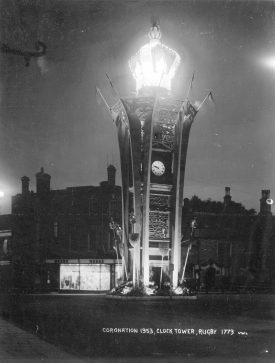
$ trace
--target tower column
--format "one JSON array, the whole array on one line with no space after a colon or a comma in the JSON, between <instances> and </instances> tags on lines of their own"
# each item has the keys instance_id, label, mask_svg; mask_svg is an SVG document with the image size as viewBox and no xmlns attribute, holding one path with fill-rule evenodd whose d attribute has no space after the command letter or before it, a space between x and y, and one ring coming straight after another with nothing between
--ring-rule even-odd
<instances>
[{"instance_id":1,"label":"tower column","mask_svg":"<svg viewBox=\"0 0 275 363\"><path fill-rule=\"evenodd\" d=\"M158 284L167 279L167 262L172 271L171 282L175 288L178 284L178 278L181 267L181 227L183 194L185 167L190 129L197 112L189 101L185 101L183 109L183 103L170 95L172 79L180 62L180 57L178 53L161 43L161 33L158 25L154 23L149 33L150 43L144 45L129 61L129 65L136 82L137 95L126 98L119 98L114 106L109 107L103 96L104 102L110 112L117 129L120 157L122 184L123 241L125 257L129 255L129 247L133 246L130 270L135 284L135 276L142 276L143 282L145 286L149 284L151 271L153 280ZM162 253L171 249L171 259L167 261L167 255Z\"/></svg>"},{"instance_id":2,"label":"tower column","mask_svg":"<svg viewBox=\"0 0 275 363\"><path fill-rule=\"evenodd\" d=\"M142 245L142 258L143 264L142 268L143 278L144 285L149 285L149 237L150 199L150 193L151 171L152 150L153 132L153 126L156 115L156 111L157 97L154 102L152 113L148 115L145 120L144 127L144 144L143 167L144 168L143 173L144 177L143 182L143 222Z\"/></svg>"},{"instance_id":3,"label":"tower column","mask_svg":"<svg viewBox=\"0 0 275 363\"><path fill-rule=\"evenodd\" d=\"M182 230L181 226L182 218L182 207L184 184L185 168L186 164L187 152L190 130L196 114L196 110L189 103L185 103L184 111L179 112L178 118L175 129L175 141L174 164L173 193L173 199L175 207L173 217L173 230L171 255L172 271L172 280L173 286L177 286L178 282L179 274L181 267L181 240Z\"/></svg>"}]
</instances>

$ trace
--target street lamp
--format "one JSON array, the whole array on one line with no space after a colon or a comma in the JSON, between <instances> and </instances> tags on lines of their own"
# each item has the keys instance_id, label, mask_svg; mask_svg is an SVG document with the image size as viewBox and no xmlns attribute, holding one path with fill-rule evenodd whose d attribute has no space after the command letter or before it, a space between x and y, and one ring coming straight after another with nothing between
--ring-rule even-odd
<instances>
[{"instance_id":1,"label":"street lamp","mask_svg":"<svg viewBox=\"0 0 275 363\"><path fill-rule=\"evenodd\" d=\"M267 57L262 59L261 62L264 66L271 69L275 69L275 57L273 56L269 57Z\"/></svg>"}]
</instances>

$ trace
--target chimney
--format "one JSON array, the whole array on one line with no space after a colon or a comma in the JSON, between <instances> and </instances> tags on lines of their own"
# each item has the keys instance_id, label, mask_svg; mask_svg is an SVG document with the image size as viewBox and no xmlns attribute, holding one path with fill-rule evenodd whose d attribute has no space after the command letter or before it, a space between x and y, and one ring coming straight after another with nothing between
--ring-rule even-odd
<instances>
[{"instance_id":1,"label":"chimney","mask_svg":"<svg viewBox=\"0 0 275 363\"><path fill-rule=\"evenodd\" d=\"M22 195L27 195L29 192L29 183L30 179L26 176L24 176L21 178L22 186Z\"/></svg>"},{"instance_id":2,"label":"chimney","mask_svg":"<svg viewBox=\"0 0 275 363\"><path fill-rule=\"evenodd\" d=\"M50 182L51 176L48 174L44 173L44 171L43 166L40 171L36 175L36 187L37 195L40 197L47 196L50 191Z\"/></svg>"},{"instance_id":3,"label":"chimney","mask_svg":"<svg viewBox=\"0 0 275 363\"><path fill-rule=\"evenodd\" d=\"M232 197L231 198L230 191L230 187L225 187L224 205L224 208L228 207L230 205Z\"/></svg>"},{"instance_id":4,"label":"chimney","mask_svg":"<svg viewBox=\"0 0 275 363\"><path fill-rule=\"evenodd\" d=\"M109 165L107 168L108 180L109 185L114 186L115 186L116 170L116 169L113 165Z\"/></svg>"},{"instance_id":5,"label":"chimney","mask_svg":"<svg viewBox=\"0 0 275 363\"><path fill-rule=\"evenodd\" d=\"M269 205L268 200L269 198L270 200L270 190L262 190L262 198L260 200L260 214L267 214L271 213L271 202Z\"/></svg>"}]
</instances>

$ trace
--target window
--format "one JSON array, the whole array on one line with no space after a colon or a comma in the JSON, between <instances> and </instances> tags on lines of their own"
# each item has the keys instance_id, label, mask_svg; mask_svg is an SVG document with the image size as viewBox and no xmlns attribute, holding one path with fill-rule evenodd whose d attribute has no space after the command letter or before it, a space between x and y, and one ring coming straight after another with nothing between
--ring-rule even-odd
<instances>
[{"instance_id":1,"label":"window","mask_svg":"<svg viewBox=\"0 0 275 363\"><path fill-rule=\"evenodd\" d=\"M96 214L98 214L99 204L98 206L98 201L95 196L92 196L89 200L89 215Z\"/></svg>"},{"instance_id":2,"label":"window","mask_svg":"<svg viewBox=\"0 0 275 363\"><path fill-rule=\"evenodd\" d=\"M36 239L38 240L40 237L40 222L38 222L40 221L36 222Z\"/></svg>"},{"instance_id":3,"label":"window","mask_svg":"<svg viewBox=\"0 0 275 363\"><path fill-rule=\"evenodd\" d=\"M229 242L218 242L218 247L217 251L218 257L218 262L223 265L228 265L230 261L231 249L231 243Z\"/></svg>"},{"instance_id":4,"label":"window","mask_svg":"<svg viewBox=\"0 0 275 363\"><path fill-rule=\"evenodd\" d=\"M8 252L8 239L4 239L3 244L3 253L6 255Z\"/></svg>"},{"instance_id":5,"label":"window","mask_svg":"<svg viewBox=\"0 0 275 363\"><path fill-rule=\"evenodd\" d=\"M69 236L68 241L68 250L71 251L72 249L72 232L70 229L69 234L68 238Z\"/></svg>"},{"instance_id":6,"label":"window","mask_svg":"<svg viewBox=\"0 0 275 363\"><path fill-rule=\"evenodd\" d=\"M57 238L58 236L58 223L59 222L55 221L53 226L54 234L54 238Z\"/></svg>"},{"instance_id":7,"label":"window","mask_svg":"<svg viewBox=\"0 0 275 363\"><path fill-rule=\"evenodd\" d=\"M120 211L120 207L117 201L116 200L112 200L110 203L109 209L109 213L111 216L115 216L119 213L117 212Z\"/></svg>"},{"instance_id":8,"label":"window","mask_svg":"<svg viewBox=\"0 0 275 363\"><path fill-rule=\"evenodd\" d=\"M91 251L96 249L97 235L97 230L96 228L92 228L88 233L87 235L88 251Z\"/></svg>"}]
</instances>

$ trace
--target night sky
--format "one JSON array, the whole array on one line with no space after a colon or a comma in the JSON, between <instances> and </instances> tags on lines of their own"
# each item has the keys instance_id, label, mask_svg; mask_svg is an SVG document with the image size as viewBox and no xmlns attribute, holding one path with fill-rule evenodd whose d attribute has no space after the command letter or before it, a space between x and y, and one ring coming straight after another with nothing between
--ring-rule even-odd
<instances>
[{"instance_id":1,"label":"night sky","mask_svg":"<svg viewBox=\"0 0 275 363\"><path fill-rule=\"evenodd\" d=\"M34 50L34 43L39 40L47 45L47 54L40 58L31 60L29 67L25 67L24 61L21 57L9 54L1 54L0 69L0 188L7 194L2 201L2 212L9 212L10 196L21 192L21 177L26 174L31 180L31 189L35 190L35 174L42 166L52 177L51 188L55 189L83 185L96 185L106 178L106 166L112 162L119 170L119 156L115 128L106 109L96 101L94 86L98 85L111 105L115 102L105 72L109 75L122 96L131 96L136 87L128 66L128 59L143 45L148 42L148 33L152 15L159 18L163 43L177 51L183 59L172 85L175 96L182 100L185 96L194 70L196 74L190 101L202 100L209 90L213 90L216 108L205 105L196 118L191 131L187 160L185 191L185 198L195 194L204 199L221 200L224 195L224 186L230 186L233 200L243 203L246 207L258 209L262 189L271 189L271 197L275 199L275 126L275 68L265 61L275 56L275 3L260 1L145 1L46 1L9 1L1 1L1 42L22 50Z\"/></svg>"}]
</instances>

